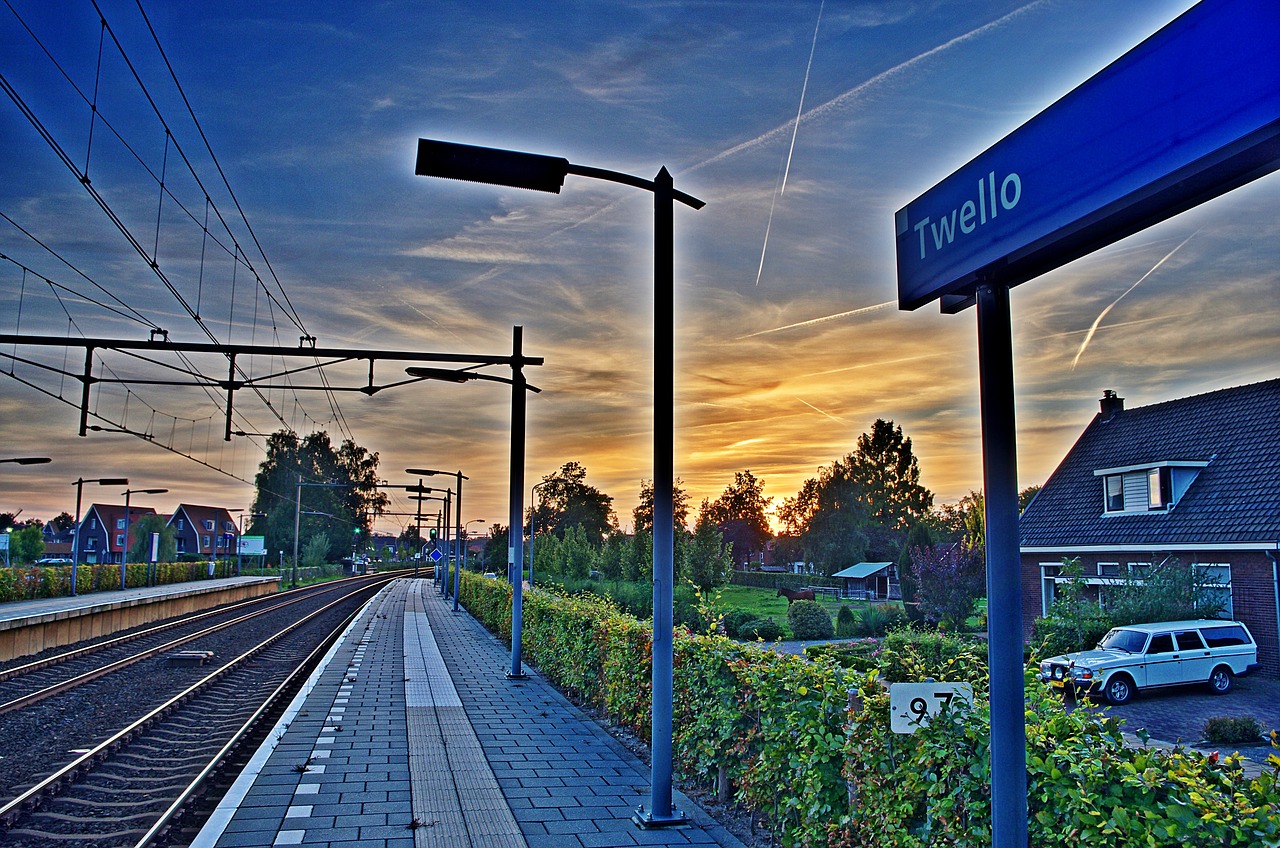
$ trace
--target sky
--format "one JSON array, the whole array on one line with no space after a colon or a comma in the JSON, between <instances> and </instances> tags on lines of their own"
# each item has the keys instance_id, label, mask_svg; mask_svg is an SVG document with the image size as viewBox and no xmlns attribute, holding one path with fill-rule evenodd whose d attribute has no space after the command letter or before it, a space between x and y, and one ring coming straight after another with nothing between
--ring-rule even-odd
<instances>
[{"instance_id":1,"label":"sky","mask_svg":"<svg viewBox=\"0 0 1280 848\"><path fill-rule=\"evenodd\" d=\"M897 309L893 213L1193 5L1185 0L1115 3L1108 0L808 2L638 0L634 2L141 2L98 0L107 31L89 1L8 0L0 13L0 311L0 333L145 340L159 328L173 341L328 347L483 355L510 354L514 326L522 326L529 381L526 484L576 460L629 527L642 481L653 478L653 231L651 195L633 188L570 175L559 195L414 176L418 137L543 153L648 179L666 166L679 189L706 201L705 209L675 208L675 471L696 507L749 469L778 504L885 418L902 427L939 504L982 488L975 314ZM424 467L465 473L463 520L507 523L511 393L504 384L423 382L366 394L294 389L316 377L303 373L235 398L235 428L250 434L222 440L225 401L217 391L148 385L160 367L100 351L91 394L92 422L106 429L78 437L81 348L0 349L0 457L51 456L48 466L0 465L0 510L46 519L74 508L75 479L128 476L133 487L171 490L139 501L169 512L179 501L249 508L264 437L282 426L346 437L379 454L381 476L394 486L417 483L403 469ZM1277 377L1280 354L1280 180L1273 174L1012 290L1019 486L1043 483L1112 388L1132 407ZM330 386L361 386L368 365L326 369ZM400 381L404 363L378 363L378 384ZM85 486L85 501L120 502L119 490ZM226 358L194 366L220 380ZM257 378L282 362L241 362ZM377 527L392 531L408 519L388 515ZM394 494L392 512L412 512L411 502Z\"/></svg>"}]
</instances>

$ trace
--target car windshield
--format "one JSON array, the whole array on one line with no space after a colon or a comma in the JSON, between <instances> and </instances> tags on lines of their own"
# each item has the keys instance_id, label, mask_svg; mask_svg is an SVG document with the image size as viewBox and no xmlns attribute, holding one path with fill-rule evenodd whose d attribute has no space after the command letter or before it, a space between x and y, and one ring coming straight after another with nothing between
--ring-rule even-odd
<instances>
[{"instance_id":1,"label":"car windshield","mask_svg":"<svg viewBox=\"0 0 1280 848\"><path fill-rule=\"evenodd\" d=\"M1138 631L1119 629L1112 629L1099 644L1100 649L1117 650L1129 653L1137 653L1142 651L1146 640L1146 634Z\"/></svg>"}]
</instances>

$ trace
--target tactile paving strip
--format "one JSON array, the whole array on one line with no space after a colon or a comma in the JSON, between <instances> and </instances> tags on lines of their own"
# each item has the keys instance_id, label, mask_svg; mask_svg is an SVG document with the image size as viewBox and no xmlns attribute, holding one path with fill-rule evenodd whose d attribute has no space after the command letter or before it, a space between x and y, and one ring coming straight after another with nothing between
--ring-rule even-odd
<instances>
[{"instance_id":1,"label":"tactile paving strip","mask_svg":"<svg viewBox=\"0 0 1280 848\"><path fill-rule=\"evenodd\" d=\"M423 592L431 585L425 581L415 581L406 603L404 618L404 667L412 804L417 825L414 834L416 848L526 848L527 844L504 797L447 670L425 612Z\"/></svg>"}]
</instances>

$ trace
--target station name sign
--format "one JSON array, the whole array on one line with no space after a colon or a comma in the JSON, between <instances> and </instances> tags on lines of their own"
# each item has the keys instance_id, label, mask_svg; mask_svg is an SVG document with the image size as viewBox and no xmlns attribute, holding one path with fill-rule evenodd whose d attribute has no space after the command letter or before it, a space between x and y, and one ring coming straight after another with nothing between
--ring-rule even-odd
<instances>
[{"instance_id":1,"label":"station name sign","mask_svg":"<svg viewBox=\"0 0 1280 848\"><path fill-rule=\"evenodd\" d=\"M938 299L947 313L969 306L979 283L1014 286L1280 168L1280 3L1275 0L1204 0L897 212L895 219L899 306L909 311Z\"/></svg>"}]
</instances>

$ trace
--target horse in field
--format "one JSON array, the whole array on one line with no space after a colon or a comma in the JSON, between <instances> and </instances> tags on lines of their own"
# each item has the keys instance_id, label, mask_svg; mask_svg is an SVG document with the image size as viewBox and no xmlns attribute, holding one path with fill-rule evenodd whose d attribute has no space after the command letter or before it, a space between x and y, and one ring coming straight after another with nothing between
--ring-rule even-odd
<instances>
[{"instance_id":1,"label":"horse in field","mask_svg":"<svg viewBox=\"0 0 1280 848\"><path fill-rule=\"evenodd\" d=\"M815 592L811 589L795 590L784 588L779 588L775 597L786 597L788 600L788 607L793 602L797 600L815 600Z\"/></svg>"}]
</instances>

